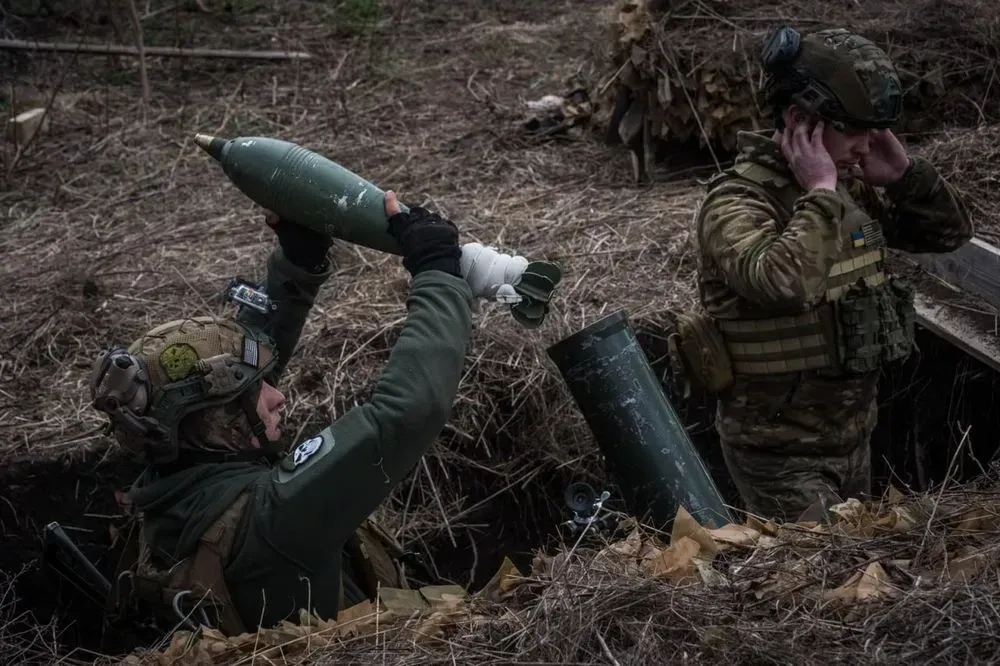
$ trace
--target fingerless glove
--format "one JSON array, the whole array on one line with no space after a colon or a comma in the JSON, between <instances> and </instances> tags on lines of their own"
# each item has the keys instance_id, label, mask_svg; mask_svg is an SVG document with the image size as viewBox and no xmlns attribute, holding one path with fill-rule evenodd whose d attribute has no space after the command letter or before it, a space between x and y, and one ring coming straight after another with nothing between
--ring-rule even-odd
<instances>
[{"instance_id":1,"label":"fingerless glove","mask_svg":"<svg viewBox=\"0 0 1000 666\"><path fill-rule=\"evenodd\" d=\"M450 221L419 207L414 207L407 213L399 213L389 218L389 232L399 243L403 251L403 264L413 277L426 270L439 270L462 278L460 261L461 249L458 243L459 235L457 227Z\"/></svg>"}]
</instances>

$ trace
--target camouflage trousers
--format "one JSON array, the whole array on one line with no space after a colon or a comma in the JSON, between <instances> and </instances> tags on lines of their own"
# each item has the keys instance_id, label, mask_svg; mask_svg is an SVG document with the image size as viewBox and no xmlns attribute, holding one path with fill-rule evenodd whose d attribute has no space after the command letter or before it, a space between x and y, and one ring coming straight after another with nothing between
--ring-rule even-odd
<instances>
[{"instance_id":1,"label":"camouflage trousers","mask_svg":"<svg viewBox=\"0 0 1000 666\"><path fill-rule=\"evenodd\" d=\"M795 521L818 502L828 506L853 497L863 499L871 493L871 459L870 442L877 420L877 379L876 375L850 380L819 377L793 378L787 376L747 379L740 378L719 402L716 424L728 470L749 512L764 518L779 521Z\"/></svg>"}]
</instances>

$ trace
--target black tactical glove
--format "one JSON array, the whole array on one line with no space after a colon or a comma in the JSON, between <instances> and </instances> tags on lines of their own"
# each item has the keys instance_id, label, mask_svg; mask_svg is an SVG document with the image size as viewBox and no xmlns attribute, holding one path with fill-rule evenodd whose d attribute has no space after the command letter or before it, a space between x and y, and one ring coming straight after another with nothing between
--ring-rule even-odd
<instances>
[{"instance_id":1,"label":"black tactical glove","mask_svg":"<svg viewBox=\"0 0 1000 666\"><path fill-rule=\"evenodd\" d=\"M461 249L458 243L459 235L457 227L450 221L419 207L412 207L409 213L397 213L389 218L389 232L399 243L403 251L403 264L413 277L421 272L429 270L439 270L461 278Z\"/></svg>"},{"instance_id":2,"label":"black tactical glove","mask_svg":"<svg viewBox=\"0 0 1000 666\"><path fill-rule=\"evenodd\" d=\"M287 259L296 266L310 273L316 274L321 273L328 268L327 254L333 243L333 238L308 228L280 218L274 213L269 212L264 220L272 228Z\"/></svg>"}]
</instances>

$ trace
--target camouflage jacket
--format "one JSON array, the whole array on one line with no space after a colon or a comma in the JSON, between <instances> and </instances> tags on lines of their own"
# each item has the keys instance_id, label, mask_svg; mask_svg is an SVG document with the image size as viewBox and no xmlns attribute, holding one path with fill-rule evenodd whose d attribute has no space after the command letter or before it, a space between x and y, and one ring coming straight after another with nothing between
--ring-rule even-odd
<instances>
[{"instance_id":1,"label":"camouflage jacket","mask_svg":"<svg viewBox=\"0 0 1000 666\"><path fill-rule=\"evenodd\" d=\"M965 207L955 191L929 162L918 155L912 158L913 164L901 180L883 190L856 180L844 182L838 192L822 191L806 192L799 187L777 143L767 135L745 132L738 136L739 153L734 166L751 161L767 167L784 180L775 185L794 191L794 210L789 218L756 186L734 180L710 191L699 210L697 221L697 240L700 248L699 287L702 304L711 315L724 319L766 316L803 311L822 299L831 266L839 259L843 250L838 228L849 209L844 203L856 204L880 224L887 246L912 253L951 252L972 238L972 223Z\"/></svg>"},{"instance_id":2,"label":"camouflage jacket","mask_svg":"<svg viewBox=\"0 0 1000 666\"><path fill-rule=\"evenodd\" d=\"M876 188L859 181L842 182L836 191L805 192L798 185L777 143L765 134L741 133L734 171L755 163L774 176L769 186L734 178L711 185L697 215L697 239L699 246L699 291L703 308L718 321L797 316L814 308L829 295L832 268L853 250L840 227L860 217L867 222L863 234L884 237L884 245L910 252L948 252L956 249L972 237L972 224L963 203L930 163L917 155L902 180L886 188ZM865 441L874 426L878 371L846 379L824 369L766 375L736 376L733 385L720 397L718 425L722 438L732 444L792 451L844 452Z\"/></svg>"}]
</instances>

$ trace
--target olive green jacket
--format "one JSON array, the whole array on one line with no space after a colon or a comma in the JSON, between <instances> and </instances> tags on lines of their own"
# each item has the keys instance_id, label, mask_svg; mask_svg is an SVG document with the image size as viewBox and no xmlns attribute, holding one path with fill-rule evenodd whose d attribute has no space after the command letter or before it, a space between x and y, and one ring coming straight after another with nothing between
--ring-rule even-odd
<instances>
[{"instance_id":1,"label":"olive green jacket","mask_svg":"<svg viewBox=\"0 0 1000 666\"><path fill-rule=\"evenodd\" d=\"M144 512L144 535L156 555L168 565L192 554L202 533L245 490L252 494L224 571L229 592L246 627L272 626L284 619L296 619L299 609L310 607L324 617L334 618L340 606L342 554L344 543L413 468L447 423L458 387L471 328L472 293L465 280L434 270L416 275L407 302L408 317L370 400L352 409L324 430L298 443L274 468L252 463L201 464L161 477L150 468L129 491L136 510ZM318 290L331 273L312 275L290 264L277 247L268 260L265 289L278 308L271 332L279 351L281 373L295 347ZM264 327L265 321L250 309L239 314L243 322ZM344 585L347 603L360 601L358 590Z\"/></svg>"}]
</instances>

